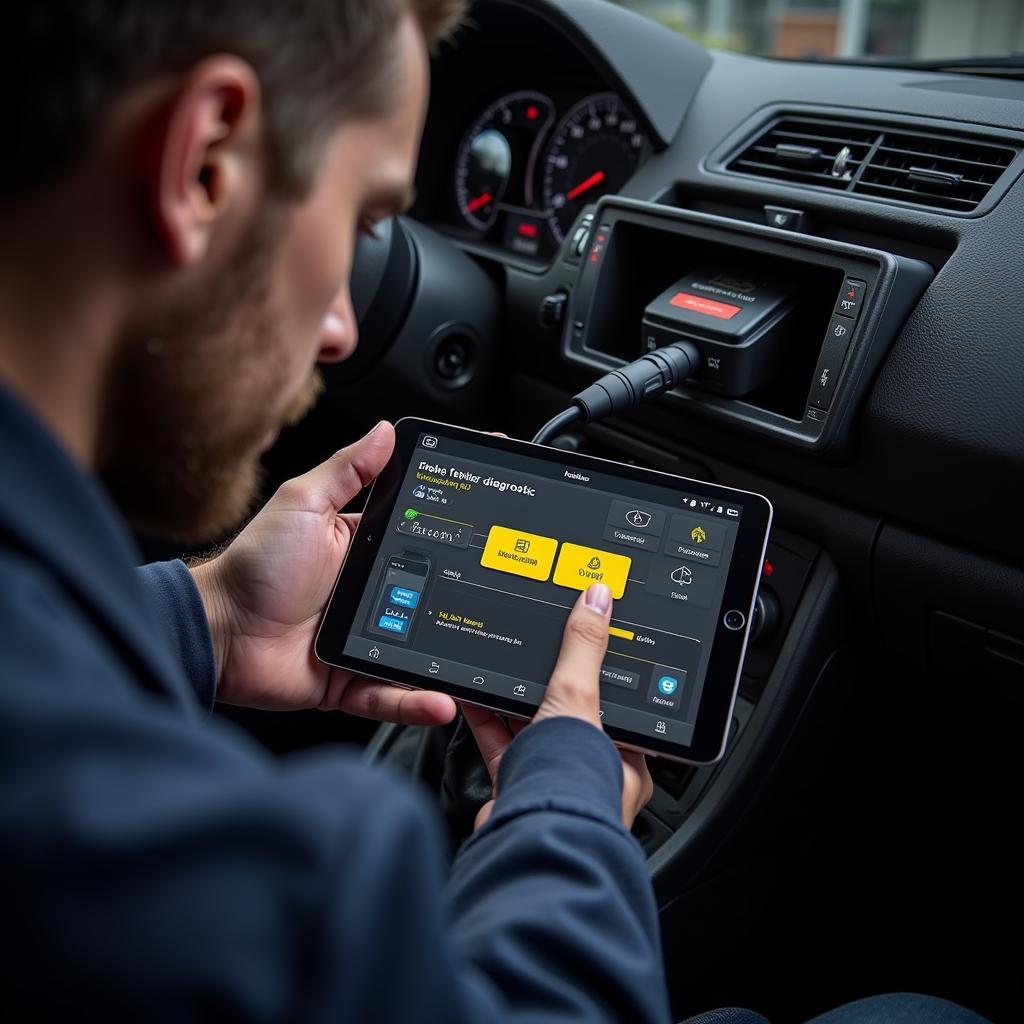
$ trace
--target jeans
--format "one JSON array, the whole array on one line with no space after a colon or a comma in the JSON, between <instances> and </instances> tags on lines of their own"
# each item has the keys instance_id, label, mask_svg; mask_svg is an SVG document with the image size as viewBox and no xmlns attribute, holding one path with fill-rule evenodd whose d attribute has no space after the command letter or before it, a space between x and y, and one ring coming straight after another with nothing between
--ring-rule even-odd
<instances>
[{"instance_id":1,"label":"jeans","mask_svg":"<svg viewBox=\"0 0 1024 1024\"><path fill-rule=\"evenodd\" d=\"M898 993L863 999L817 1016L807 1024L990 1024L987 1020L972 1011L935 997L906 993ZM769 1024L766 1018L751 1010L735 1008L724 1008L706 1012L687 1020L684 1024Z\"/></svg>"}]
</instances>

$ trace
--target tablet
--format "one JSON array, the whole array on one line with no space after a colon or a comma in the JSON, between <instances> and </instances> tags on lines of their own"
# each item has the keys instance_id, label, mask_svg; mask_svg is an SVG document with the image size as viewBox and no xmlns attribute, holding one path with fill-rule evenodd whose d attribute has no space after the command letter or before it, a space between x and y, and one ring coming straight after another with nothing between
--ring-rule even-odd
<instances>
[{"instance_id":1,"label":"tablet","mask_svg":"<svg viewBox=\"0 0 1024 1024\"><path fill-rule=\"evenodd\" d=\"M710 764L722 755L736 693L772 515L771 503L760 495L411 417L397 422L395 452L374 484L318 633L315 654L328 664L409 687L432 689L513 716L530 718L541 702L558 653L566 618L580 591L599 581L610 587L615 600L600 682L601 712L605 732L621 745L698 764Z\"/></svg>"}]
</instances>

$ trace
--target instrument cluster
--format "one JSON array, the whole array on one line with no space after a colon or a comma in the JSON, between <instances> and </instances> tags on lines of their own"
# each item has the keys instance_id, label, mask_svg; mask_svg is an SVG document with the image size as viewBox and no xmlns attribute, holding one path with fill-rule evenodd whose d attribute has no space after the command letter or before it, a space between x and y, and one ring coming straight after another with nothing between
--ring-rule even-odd
<instances>
[{"instance_id":1,"label":"instrument cluster","mask_svg":"<svg viewBox=\"0 0 1024 1024\"><path fill-rule=\"evenodd\" d=\"M464 133L457 152L454 179L454 200L458 224L473 239L494 244L527 258L547 259L562 241L582 208L607 193L619 191L652 151L650 141L635 118L615 92L592 93L560 110L553 99L540 91L522 90L504 94L484 108Z\"/></svg>"}]
</instances>

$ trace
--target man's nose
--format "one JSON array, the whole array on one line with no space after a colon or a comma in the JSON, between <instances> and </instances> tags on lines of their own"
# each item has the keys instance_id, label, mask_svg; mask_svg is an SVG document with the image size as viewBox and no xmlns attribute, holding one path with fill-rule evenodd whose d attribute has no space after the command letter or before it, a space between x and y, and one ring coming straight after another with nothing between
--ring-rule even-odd
<instances>
[{"instance_id":1,"label":"man's nose","mask_svg":"<svg viewBox=\"0 0 1024 1024\"><path fill-rule=\"evenodd\" d=\"M337 363L349 357L355 349L358 336L358 330L349 292L346 286L335 298L322 324L318 361L322 363Z\"/></svg>"}]
</instances>

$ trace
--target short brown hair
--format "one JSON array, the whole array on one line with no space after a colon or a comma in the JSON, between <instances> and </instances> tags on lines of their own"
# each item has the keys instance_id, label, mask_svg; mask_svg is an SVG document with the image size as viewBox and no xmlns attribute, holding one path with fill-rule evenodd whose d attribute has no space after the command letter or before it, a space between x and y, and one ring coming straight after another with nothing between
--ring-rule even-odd
<instances>
[{"instance_id":1,"label":"short brown hair","mask_svg":"<svg viewBox=\"0 0 1024 1024\"><path fill-rule=\"evenodd\" d=\"M0 199L16 199L60 180L84 156L103 116L126 90L150 78L183 70L214 53L232 53L250 62L261 82L267 127L272 188L282 194L297 198L308 190L326 136L346 117L376 113L388 105L395 30L402 15L412 13L430 44L452 31L463 14L466 0L48 0L44 3L18 2L5 17L4 43L0 45L0 85L7 156L0 164Z\"/></svg>"}]
</instances>

